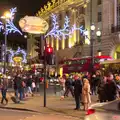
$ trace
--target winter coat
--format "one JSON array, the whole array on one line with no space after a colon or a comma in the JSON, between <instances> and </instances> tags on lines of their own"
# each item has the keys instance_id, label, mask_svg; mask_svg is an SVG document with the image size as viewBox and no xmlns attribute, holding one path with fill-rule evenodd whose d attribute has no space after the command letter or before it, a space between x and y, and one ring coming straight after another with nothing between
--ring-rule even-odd
<instances>
[{"instance_id":1,"label":"winter coat","mask_svg":"<svg viewBox=\"0 0 120 120\"><path fill-rule=\"evenodd\" d=\"M74 94L76 95L80 95L82 92L82 80L78 79L79 80L75 80L73 83L74 89Z\"/></svg>"},{"instance_id":2,"label":"winter coat","mask_svg":"<svg viewBox=\"0 0 120 120\"><path fill-rule=\"evenodd\" d=\"M82 90L82 99L83 103L87 103L85 104L91 103L90 89L90 84L88 83L86 84L84 84Z\"/></svg>"},{"instance_id":3,"label":"winter coat","mask_svg":"<svg viewBox=\"0 0 120 120\"><path fill-rule=\"evenodd\" d=\"M68 88L72 88L73 86L73 80L70 78L68 78L65 82L65 86Z\"/></svg>"},{"instance_id":4,"label":"winter coat","mask_svg":"<svg viewBox=\"0 0 120 120\"><path fill-rule=\"evenodd\" d=\"M107 100L111 101L116 99L117 91L117 86L114 80L110 81L108 81L106 85L106 88L107 92L106 90Z\"/></svg>"},{"instance_id":5,"label":"winter coat","mask_svg":"<svg viewBox=\"0 0 120 120\"><path fill-rule=\"evenodd\" d=\"M98 86L98 90L99 98L101 100L107 100L106 93L106 82L105 84L102 80Z\"/></svg>"},{"instance_id":6,"label":"winter coat","mask_svg":"<svg viewBox=\"0 0 120 120\"><path fill-rule=\"evenodd\" d=\"M27 80L26 86L28 87L32 87L32 79L31 78Z\"/></svg>"}]
</instances>

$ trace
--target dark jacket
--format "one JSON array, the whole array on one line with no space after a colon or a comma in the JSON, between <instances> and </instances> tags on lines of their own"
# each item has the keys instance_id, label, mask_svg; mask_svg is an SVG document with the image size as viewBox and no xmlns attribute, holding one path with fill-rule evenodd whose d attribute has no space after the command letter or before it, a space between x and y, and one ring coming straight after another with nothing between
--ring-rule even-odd
<instances>
[{"instance_id":1,"label":"dark jacket","mask_svg":"<svg viewBox=\"0 0 120 120\"><path fill-rule=\"evenodd\" d=\"M32 85L32 79L30 77L27 81L26 85L27 87L31 87Z\"/></svg>"},{"instance_id":2,"label":"dark jacket","mask_svg":"<svg viewBox=\"0 0 120 120\"><path fill-rule=\"evenodd\" d=\"M82 85L82 80L78 79L79 80L75 80L73 83L75 96L76 95L80 95L82 93L82 89L83 83Z\"/></svg>"},{"instance_id":3,"label":"dark jacket","mask_svg":"<svg viewBox=\"0 0 120 120\"><path fill-rule=\"evenodd\" d=\"M107 100L106 93L106 83L103 82L105 81L101 81L98 86L98 92L100 101L103 100L105 100L103 101Z\"/></svg>"},{"instance_id":4,"label":"dark jacket","mask_svg":"<svg viewBox=\"0 0 120 120\"><path fill-rule=\"evenodd\" d=\"M73 80L70 78L69 78L65 81L65 85L68 89L69 88L73 87Z\"/></svg>"},{"instance_id":5,"label":"dark jacket","mask_svg":"<svg viewBox=\"0 0 120 120\"><path fill-rule=\"evenodd\" d=\"M14 80L14 88L15 90L23 88L22 87L22 79L20 77L16 76Z\"/></svg>"},{"instance_id":6,"label":"dark jacket","mask_svg":"<svg viewBox=\"0 0 120 120\"><path fill-rule=\"evenodd\" d=\"M116 99L117 90L117 86L114 80L113 80L109 82L107 82L106 87L106 92L107 98L110 102L111 101Z\"/></svg>"}]
</instances>

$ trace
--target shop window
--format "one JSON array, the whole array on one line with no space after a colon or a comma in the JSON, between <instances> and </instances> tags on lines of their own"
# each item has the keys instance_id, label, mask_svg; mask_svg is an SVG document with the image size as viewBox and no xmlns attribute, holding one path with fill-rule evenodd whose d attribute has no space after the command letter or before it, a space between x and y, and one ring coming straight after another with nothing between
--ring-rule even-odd
<instances>
[{"instance_id":1,"label":"shop window","mask_svg":"<svg viewBox=\"0 0 120 120\"><path fill-rule=\"evenodd\" d=\"M102 20L102 13L100 12L98 12L98 22L101 22Z\"/></svg>"}]
</instances>

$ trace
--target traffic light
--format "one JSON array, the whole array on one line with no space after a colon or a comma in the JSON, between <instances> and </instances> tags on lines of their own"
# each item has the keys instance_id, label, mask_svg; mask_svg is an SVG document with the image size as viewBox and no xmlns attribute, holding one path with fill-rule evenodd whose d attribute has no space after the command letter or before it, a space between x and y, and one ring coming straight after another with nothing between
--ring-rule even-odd
<instances>
[{"instance_id":1,"label":"traffic light","mask_svg":"<svg viewBox=\"0 0 120 120\"><path fill-rule=\"evenodd\" d=\"M38 54L38 58L41 59L41 37L35 37L36 42L35 43L36 49L35 50Z\"/></svg>"},{"instance_id":2,"label":"traffic light","mask_svg":"<svg viewBox=\"0 0 120 120\"><path fill-rule=\"evenodd\" d=\"M55 55L53 51L53 48L49 46L50 47L46 47L46 61L48 65L55 65Z\"/></svg>"}]
</instances>

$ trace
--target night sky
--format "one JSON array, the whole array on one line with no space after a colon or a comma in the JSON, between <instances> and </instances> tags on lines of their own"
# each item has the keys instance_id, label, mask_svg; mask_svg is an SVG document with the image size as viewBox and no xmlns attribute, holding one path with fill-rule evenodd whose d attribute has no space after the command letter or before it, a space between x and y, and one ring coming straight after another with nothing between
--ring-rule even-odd
<instances>
[{"instance_id":1,"label":"night sky","mask_svg":"<svg viewBox=\"0 0 120 120\"><path fill-rule=\"evenodd\" d=\"M37 13L39 9L40 11L40 7L44 6L44 4L48 3L46 2L51 0L0 0L0 17L4 12L4 11L8 10L12 7L17 7L17 12L15 17L15 21L14 19L16 26L20 27L18 25L18 23L20 19L21 18L25 16L25 15L34 16L36 12ZM8 40L12 41L16 41L20 43L25 43L26 45L26 41L23 36L19 36L18 34L11 34L8 36Z\"/></svg>"}]
</instances>

